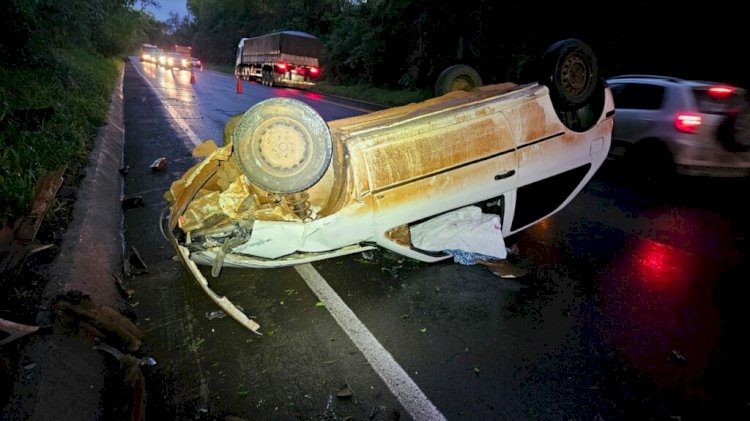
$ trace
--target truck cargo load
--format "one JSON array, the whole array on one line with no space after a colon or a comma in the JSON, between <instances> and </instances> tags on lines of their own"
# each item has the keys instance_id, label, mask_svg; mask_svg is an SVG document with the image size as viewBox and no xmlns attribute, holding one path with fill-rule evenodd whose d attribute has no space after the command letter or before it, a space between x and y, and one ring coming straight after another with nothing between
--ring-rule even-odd
<instances>
[{"instance_id":1,"label":"truck cargo load","mask_svg":"<svg viewBox=\"0 0 750 421\"><path fill-rule=\"evenodd\" d=\"M282 31L251 38L242 38L238 44L235 71L236 75L245 80L257 80L268 86L281 85L302 88L314 85L315 81L321 72L318 58L321 47L320 39L310 34L297 31Z\"/></svg>"}]
</instances>

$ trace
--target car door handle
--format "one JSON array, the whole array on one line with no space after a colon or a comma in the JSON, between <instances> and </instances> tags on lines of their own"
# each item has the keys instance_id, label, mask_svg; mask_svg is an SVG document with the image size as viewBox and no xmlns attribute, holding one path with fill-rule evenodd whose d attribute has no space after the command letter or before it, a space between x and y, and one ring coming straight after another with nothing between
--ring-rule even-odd
<instances>
[{"instance_id":1,"label":"car door handle","mask_svg":"<svg viewBox=\"0 0 750 421\"><path fill-rule=\"evenodd\" d=\"M499 174L495 175L494 179L497 180L499 180L511 177L514 175L515 175L515 170L511 170L504 173Z\"/></svg>"}]
</instances>

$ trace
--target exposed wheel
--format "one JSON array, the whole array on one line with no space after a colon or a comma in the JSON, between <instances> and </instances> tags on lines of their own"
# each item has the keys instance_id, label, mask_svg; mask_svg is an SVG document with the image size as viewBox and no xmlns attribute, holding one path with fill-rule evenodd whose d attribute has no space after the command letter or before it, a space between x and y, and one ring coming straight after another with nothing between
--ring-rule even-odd
<instances>
[{"instance_id":1,"label":"exposed wheel","mask_svg":"<svg viewBox=\"0 0 750 421\"><path fill-rule=\"evenodd\" d=\"M735 114L727 117L724 123L717 129L717 138L724 147L726 149L733 152L744 152L750 150L750 106L745 105Z\"/></svg>"},{"instance_id":2,"label":"exposed wheel","mask_svg":"<svg viewBox=\"0 0 750 421\"><path fill-rule=\"evenodd\" d=\"M271 98L255 105L242 115L233 134L234 146L241 168L248 180L265 190L275 193L293 193L302 191L314 185L323 175L329 166L332 156L332 139L327 124L317 112L301 101L289 98Z\"/></svg>"},{"instance_id":3,"label":"exposed wheel","mask_svg":"<svg viewBox=\"0 0 750 421\"><path fill-rule=\"evenodd\" d=\"M588 102L595 90L599 79L599 72L597 59L590 47L580 40L573 38L559 41L550 46L543 56L542 63L540 82L548 87L555 107L562 110L572 110L582 107Z\"/></svg>"},{"instance_id":4,"label":"exposed wheel","mask_svg":"<svg viewBox=\"0 0 750 421\"><path fill-rule=\"evenodd\" d=\"M475 88L482 86L482 81L480 75L470 66L462 64L457 64L447 68L440 73L436 82L435 89L435 96L440 96L449 92L462 90L469 91Z\"/></svg>"}]
</instances>

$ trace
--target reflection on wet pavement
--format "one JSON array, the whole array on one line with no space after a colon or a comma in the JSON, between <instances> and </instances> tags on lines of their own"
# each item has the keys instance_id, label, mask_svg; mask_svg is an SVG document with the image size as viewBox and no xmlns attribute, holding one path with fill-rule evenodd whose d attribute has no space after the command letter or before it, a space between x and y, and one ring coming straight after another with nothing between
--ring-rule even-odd
<instances>
[{"instance_id":1,"label":"reflection on wet pavement","mask_svg":"<svg viewBox=\"0 0 750 421\"><path fill-rule=\"evenodd\" d=\"M634 368L649 374L658 385L679 389L690 395L684 398L705 398L699 385L703 384L702 377L708 368L711 360L718 351L719 316L711 298L717 271L713 269L712 263L677 248L653 241L641 239L631 239L626 243L622 253L604 269L601 279L602 311L609 324L603 332Z\"/></svg>"}]
</instances>

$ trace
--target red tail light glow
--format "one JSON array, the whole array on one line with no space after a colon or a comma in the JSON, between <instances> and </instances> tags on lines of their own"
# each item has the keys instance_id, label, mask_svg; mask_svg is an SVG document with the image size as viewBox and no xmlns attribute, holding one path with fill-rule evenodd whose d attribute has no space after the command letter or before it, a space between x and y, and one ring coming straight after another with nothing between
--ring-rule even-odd
<instances>
[{"instance_id":1,"label":"red tail light glow","mask_svg":"<svg viewBox=\"0 0 750 421\"><path fill-rule=\"evenodd\" d=\"M315 67L310 67L309 69L309 73L312 75L318 75L319 73L319 68Z\"/></svg>"},{"instance_id":2,"label":"red tail light glow","mask_svg":"<svg viewBox=\"0 0 750 421\"><path fill-rule=\"evenodd\" d=\"M283 63L277 63L276 66L279 71L286 71L287 67L287 65Z\"/></svg>"},{"instance_id":3,"label":"red tail light glow","mask_svg":"<svg viewBox=\"0 0 750 421\"><path fill-rule=\"evenodd\" d=\"M677 129L678 130L685 133L696 133L698 129L702 122L700 115L684 113L681 113L676 116L674 124Z\"/></svg>"},{"instance_id":4,"label":"red tail light glow","mask_svg":"<svg viewBox=\"0 0 750 421\"><path fill-rule=\"evenodd\" d=\"M733 94L735 90L733 87L727 86L717 86L709 88L709 94L714 97L719 98L724 98L729 96Z\"/></svg>"}]
</instances>

